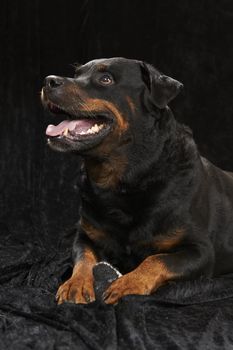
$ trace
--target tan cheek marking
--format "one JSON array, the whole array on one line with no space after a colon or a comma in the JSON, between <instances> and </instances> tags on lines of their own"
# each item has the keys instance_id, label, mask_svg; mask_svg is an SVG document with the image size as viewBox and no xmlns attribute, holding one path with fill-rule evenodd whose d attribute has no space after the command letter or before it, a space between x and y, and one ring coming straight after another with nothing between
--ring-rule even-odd
<instances>
[{"instance_id":1,"label":"tan cheek marking","mask_svg":"<svg viewBox=\"0 0 233 350\"><path fill-rule=\"evenodd\" d=\"M125 131L128 127L128 123L125 120L123 116L118 109L114 104L108 101L100 99L92 99L89 98L85 99L85 105L80 107L83 111L92 112L100 112L106 110L107 110L113 113L117 120L119 127L121 131Z\"/></svg>"},{"instance_id":2,"label":"tan cheek marking","mask_svg":"<svg viewBox=\"0 0 233 350\"><path fill-rule=\"evenodd\" d=\"M130 108L132 113L135 114L136 108L134 103L130 97L128 96L126 96L126 99L128 104Z\"/></svg>"},{"instance_id":3,"label":"tan cheek marking","mask_svg":"<svg viewBox=\"0 0 233 350\"><path fill-rule=\"evenodd\" d=\"M89 223L88 222L86 219L82 218L80 220L80 225L81 227L85 232L91 240L96 241L102 239L104 239L106 235L104 231L101 230L96 228Z\"/></svg>"},{"instance_id":4,"label":"tan cheek marking","mask_svg":"<svg viewBox=\"0 0 233 350\"><path fill-rule=\"evenodd\" d=\"M64 88L64 92L69 95L72 97L70 98L75 98L74 105L80 102L79 99L83 100L87 97L86 96L85 92L82 91L77 84L73 83L68 83ZM77 97L77 101L76 99Z\"/></svg>"}]
</instances>

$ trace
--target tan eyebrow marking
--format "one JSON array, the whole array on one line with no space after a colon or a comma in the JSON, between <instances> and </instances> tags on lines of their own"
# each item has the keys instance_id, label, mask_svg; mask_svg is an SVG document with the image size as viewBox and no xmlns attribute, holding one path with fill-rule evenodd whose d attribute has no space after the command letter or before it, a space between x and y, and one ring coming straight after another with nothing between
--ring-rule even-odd
<instances>
[{"instance_id":1,"label":"tan eyebrow marking","mask_svg":"<svg viewBox=\"0 0 233 350\"><path fill-rule=\"evenodd\" d=\"M101 72L102 71L106 71L108 67L106 65L102 64L101 64L97 66L97 70Z\"/></svg>"}]
</instances>

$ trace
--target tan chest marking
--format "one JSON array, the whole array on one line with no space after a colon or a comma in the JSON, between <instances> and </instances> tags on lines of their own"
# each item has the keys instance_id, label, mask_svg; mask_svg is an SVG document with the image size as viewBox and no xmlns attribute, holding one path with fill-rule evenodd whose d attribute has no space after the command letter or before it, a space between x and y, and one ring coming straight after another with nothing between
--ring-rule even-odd
<instances>
[{"instance_id":1,"label":"tan chest marking","mask_svg":"<svg viewBox=\"0 0 233 350\"><path fill-rule=\"evenodd\" d=\"M96 161L93 159L89 160L87 159L85 163L88 174L93 181L99 186L103 188L110 188L114 189L117 185L119 181L122 177L124 173L127 163L127 162L124 156L116 156L112 155L111 158L106 161L101 163L101 162Z\"/></svg>"},{"instance_id":2,"label":"tan chest marking","mask_svg":"<svg viewBox=\"0 0 233 350\"><path fill-rule=\"evenodd\" d=\"M153 242L153 246L160 251L168 251L174 248L180 244L184 236L185 232L183 229L177 229L167 236L162 235L154 240Z\"/></svg>"},{"instance_id":3,"label":"tan chest marking","mask_svg":"<svg viewBox=\"0 0 233 350\"><path fill-rule=\"evenodd\" d=\"M82 218L80 220L80 225L81 227L87 235L91 240L96 241L104 239L106 237L106 233L103 230L96 228L87 221L86 219Z\"/></svg>"},{"instance_id":4,"label":"tan chest marking","mask_svg":"<svg viewBox=\"0 0 233 350\"><path fill-rule=\"evenodd\" d=\"M177 230L170 232L172 233L158 235L152 240L148 242L145 241L139 242L139 245L146 247L150 247L155 249L159 252L168 252L176 247L181 243L183 238L185 234L185 230L183 229L175 229Z\"/></svg>"}]
</instances>

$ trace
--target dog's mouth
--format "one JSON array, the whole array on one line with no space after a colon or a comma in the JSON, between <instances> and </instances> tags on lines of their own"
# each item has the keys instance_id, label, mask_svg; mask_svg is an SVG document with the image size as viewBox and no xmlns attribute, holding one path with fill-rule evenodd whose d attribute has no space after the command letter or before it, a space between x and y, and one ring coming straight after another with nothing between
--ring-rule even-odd
<instances>
[{"instance_id":1,"label":"dog's mouth","mask_svg":"<svg viewBox=\"0 0 233 350\"><path fill-rule=\"evenodd\" d=\"M93 112L90 113L86 112L78 113L78 115L74 115L57 105L51 102L47 102L47 106L51 113L56 116L56 125L51 124L47 127L46 131L46 135L50 138L54 139L54 138L58 139L69 140L74 142L76 141L89 140L102 137L109 133L113 123L113 118L107 113L102 113L98 112L98 114ZM58 117L60 122L57 124Z\"/></svg>"}]
</instances>

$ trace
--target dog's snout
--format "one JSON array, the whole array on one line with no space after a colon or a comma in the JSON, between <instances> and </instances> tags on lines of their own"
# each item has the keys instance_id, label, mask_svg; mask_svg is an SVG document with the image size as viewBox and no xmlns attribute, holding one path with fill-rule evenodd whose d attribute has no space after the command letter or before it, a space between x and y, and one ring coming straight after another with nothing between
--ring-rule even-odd
<instances>
[{"instance_id":1,"label":"dog's snout","mask_svg":"<svg viewBox=\"0 0 233 350\"><path fill-rule=\"evenodd\" d=\"M58 76L52 75L45 77L45 86L52 89L55 89L59 87L64 84L64 78Z\"/></svg>"}]
</instances>

